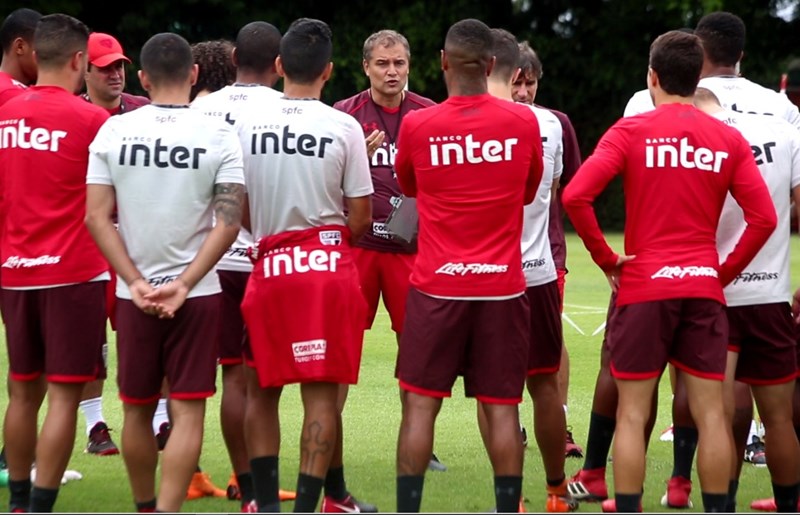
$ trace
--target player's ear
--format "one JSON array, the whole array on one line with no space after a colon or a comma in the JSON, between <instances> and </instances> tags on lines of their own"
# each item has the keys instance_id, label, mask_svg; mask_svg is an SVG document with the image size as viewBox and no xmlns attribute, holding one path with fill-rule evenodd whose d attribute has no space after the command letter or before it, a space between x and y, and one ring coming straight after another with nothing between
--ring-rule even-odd
<instances>
[{"instance_id":1,"label":"player's ear","mask_svg":"<svg viewBox=\"0 0 800 515\"><path fill-rule=\"evenodd\" d=\"M447 56L443 48L440 52L441 65L441 69L445 72L448 68L448 61Z\"/></svg>"},{"instance_id":2,"label":"player's ear","mask_svg":"<svg viewBox=\"0 0 800 515\"><path fill-rule=\"evenodd\" d=\"M238 60L237 49L234 47L231 52L231 61L234 66L234 67L238 68Z\"/></svg>"},{"instance_id":3,"label":"player's ear","mask_svg":"<svg viewBox=\"0 0 800 515\"><path fill-rule=\"evenodd\" d=\"M368 71L368 66L369 64L367 60L365 58L362 62L362 65L365 75L369 76Z\"/></svg>"},{"instance_id":4,"label":"player's ear","mask_svg":"<svg viewBox=\"0 0 800 515\"><path fill-rule=\"evenodd\" d=\"M322 74L322 77L324 81L328 81L332 75L333 67L334 66L333 62L329 62Z\"/></svg>"},{"instance_id":5,"label":"player's ear","mask_svg":"<svg viewBox=\"0 0 800 515\"><path fill-rule=\"evenodd\" d=\"M190 72L190 78L191 84L193 87L196 83L198 78L199 71L199 67L197 63L193 64L192 68Z\"/></svg>"},{"instance_id":6,"label":"player's ear","mask_svg":"<svg viewBox=\"0 0 800 515\"><path fill-rule=\"evenodd\" d=\"M283 67L281 57L282 56L278 55L275 60L275 67L276 71L280 77L285 77L285 73Z\"/></svg>"},{"instance_id":7,"label":"player's ear","mask_svg":"<svg viewBox=\"0 0 800 515\"><path fill-rule=\"evenodd\" d=\"M521 73L521 68L517 66L516 70L512 76L511 81L511 83L512 85L517 82Z\"/></svg>"}]
</instances>

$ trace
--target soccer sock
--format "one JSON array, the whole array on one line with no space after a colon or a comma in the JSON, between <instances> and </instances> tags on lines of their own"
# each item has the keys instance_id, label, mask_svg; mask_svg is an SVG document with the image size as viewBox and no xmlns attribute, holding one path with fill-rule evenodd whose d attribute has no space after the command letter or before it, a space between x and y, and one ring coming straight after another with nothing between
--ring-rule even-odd
<instances>
[{"instance_id":1,"label":"soccer sock","mask_svg":"<svg viewBox=\"0 0 800 515\"><path fill-rule=\"evenodd\" d=\"M325 495L331 497L336 500L343 500L348 496L344 475L343 466L341 467L329 468L325 478L324 487L325 491Z\"/></svg>"},{"instance_id":2,"label":"soccer sock","mask_svg":"<svg viewBox=\"0 0 800 515\"><path fill-rule=\"evenodd\" d=\"M149 501L137 502L135 504L137 512L142 513L152 513L156 512L156 508L157 504L155 498Z\"/></svg>"},{"instance_id":3,"label":"soccer sock","mask_svg":"<svg viewBox=\"0 0 800 515\"><path fill-rule=\"evenodd\" d=\"M616 512L621 513L636 513L640 512L641 500L642 494L624 494L616 493L615 496L616 508Z\"/></svg>"},{"instance_id":4,"label":"soccer sock","mask_svg":"<svg viewBox=\"0 0 800 515\"><path fill-rule=\"evenodd\" d=\"M241 499L242 508L251 502L254 498L254 487L252 474L248 472L246 473L238 474L236 478L239 488Z\"/></svg>"},{"instance_id":5,"label":"soccer sock","mask_svg":"<svg viewBox=\"0 0 800 515\"><path fill-rule=\"evenodd\" d=\"M702 499L704 507L704 511L708 513L721 513L726 511L726 506L728 497L728 493L722 494L710 494L702 491Z\"/></svg>"},{"instance_id":6,"label":"soccer sock","mask_svg":"<svg viewBox=\"0 0 800 515\"><path fill-rule=\"evenodd\" d=\"M17 481L9 479L8 483L9 493L9 511L13 512L16 509L20 509L26 511L30 511L31 492L32 484L30 478L28 478L23 480Z\"/></svg>"},{"instance_id":7,"label":"soccer sock","mask_svg":"<svg viewBox=\"0 0 800 515\"><path fill-rule=\"evenodd\" d=\"M751 424L749 433L747 438L746 445L750 445L754 441L753 439L754 437L758 437L758 425L755 420L751 420Z\"/></svg>"},{"instance_id":8,"label":"soccer sock","mask_svg":"<svg viewBox=\"0 0 800 515\"><path fill-rule=\"evenodd\" d=\"M53 511L53 507L56 501L58 495L59 489L47 489L34 486L31 491L30 500L30 511L33 513L48 513Z\"/></svg>"},{"instance_id":9,"label":"soccer sock","mask_svg":"<svg viewBox=\"0 0 800 515\"><path fill-rule=\"evenodd\" d=\"M734 513L736 510L736 499L738 491L739 481L737 480L730 480L729 483L728 497L725 511L729 513Z\"/></svg>"},{"instance_id":10,"label":"soccer sock","mask_svg":"<svg viewBox=\"0 0 800 515\"><path fill-rule=\"evenodd\" d=\"M418 513L420 509L424 483L424 475L414 476L407 475L405 476L398 476L396 481L397 511L400 513Z\"/></svg>"},{"instance_id":11,"label":"soccer sock","mask_svg":"<svg viewBox=\"0 0 800 515\"><path fill-rule=\"evenodd\" d=\"M800 484L795 484L787 486L777 485L773 482L772 487L778 512L797 512L798 502L798 488Z\"/></svg>"},{"instance_id":12,"label":"soccer sock","mask_svg":"<svg viewBox=\"0 0 800 515\"><path fill-rule=\"evenodd\" d=\"M498 513L513 513L519 511L519 504L521 496L522 480L522 476L494 476L496 507Z\"/></svg>"},{"instance_id":13,"label":"soccer sock","mask_svg":"<svg viewBox=\"0 0 800 515\"><path fill-rule=\"evenodd\" d=\"M98 423L104 421L102 410L102 396L90 399L84 400L79 403L80 408L86 420L86 431L87 437L90 433L92 428Z\"/></svg>"},{"instance_id":14,"label":"soccer sock","mask_svg":"<svg viewBox=\"0 0 800 515\"><path fill-rule=\"evenodd\" d=\"M294 509L295 513L313 513L317 506L324 483L324 479L300 473L298 476Z\"/></svg>"},{"instance_id":15,"label":"soccer sock","mask_svg":"<svg viewBox=\"0 0 800 515\"><path fill-rule=\"evenodd\" d=\"M589 430L585 454L586 458L583 467L584 471L599 468L605 468L610 450L615 430L616 422L614 418L610 418L591 411Z\"/></svg>"},{"instance_id":16,"label":"soccer sock","mask_svg":"<svg viewBox=\"0 0 800 515\"><path fill-rule=\"evenodd\" d=\"M674 437L673 444L673 457L674 463L673 468L672 477L682 477L691 481L691 471L698 440L698 432L696 428L677 426L673 426L673 433Z\"/></svg>"},{"instance_id":17,"label":"soccer sock","mask_svg":"<svg viewBox=\"0 0 800 515\"><path fill-rule=\"evenodd\" d=\"M157 405L152 421L152 426L154 435L159 433L161 424L165 422L169 422L167 407L168 400L165 398L160 398Z\"/></svg>"},{"instance_id":18,"label":"soccer sock","mask_svg":"<svg viewBox=\"0 0 800 515\"><path fill-rule=\"evenodd\" d=\"M252 480L254 491L254 495L259 512L280 512L279 486L278 465L278 456L265 456L250 459Z\"/></svg>"}]
</instances>

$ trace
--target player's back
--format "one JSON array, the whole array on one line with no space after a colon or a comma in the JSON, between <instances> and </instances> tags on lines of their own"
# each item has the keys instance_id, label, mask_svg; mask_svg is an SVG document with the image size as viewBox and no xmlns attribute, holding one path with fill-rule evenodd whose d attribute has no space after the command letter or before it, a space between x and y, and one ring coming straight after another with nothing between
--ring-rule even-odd
<instances>
[{"instance_id":1,"label":"player's back","mask_svg":"<svg viewBox=\"0 0 800 515\"><path fill-rule=\"evenodd\" d=\"M269 87L258 84L237 84L225 86L221 89L203 96L198 97L191 103L191 108L199 110L208 117L221 119L229 124L234 125L239 116L251 109L257 108L261 103L268 102L281 97L281 93Z\"/></svg>"},{"instance_id":2,"label":"player's back","mask_svg":"<svg viewBox=\"0 0 800 515\"><path fill-rule=\"evenodd\" d=\"M723 108L736 112L743 113L775 116L782 118L800 130L800 113L797 107L784 95L755 83L743 77L716 76L701 79L698 86L711 90L718 98Z\"/></svg>"}]
</instances>

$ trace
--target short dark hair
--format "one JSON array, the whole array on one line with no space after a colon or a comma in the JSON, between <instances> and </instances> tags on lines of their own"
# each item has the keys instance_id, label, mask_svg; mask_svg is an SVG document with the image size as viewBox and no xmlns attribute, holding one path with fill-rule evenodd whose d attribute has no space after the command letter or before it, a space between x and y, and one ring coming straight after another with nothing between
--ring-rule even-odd
<instances>
[{"instance_id":1,"label":"short dark hair","mask_svg":"<svg viewBox=\"0 0 800 515\"><path fill-rule=\"evenodd\" d=\"M20 38L27 42L32 43L37 24L42 17L40 13L31 9L25 8L19 8L10 13L4 20L0 28L0 46L3 52L8 52L15 39Z\"/></svg>"},{"instance_id":2,"label":"short dark hair","mask_svg":"<svg viewBox=\"0 0 800 515\"><path fill-rule=\"evenodd\" d=\"M36 54L38 68L57 68L66 64L76 52L86 52L89 35L89 29L83 22L69 15L58 13L44 16L39 20L34 34L33 47Z\"/></svg>"},{"instance_id":3,"label":"short dark hair","mask_svg":"<svg viewBox=\"0 0 800 515\"><path fill-rule=\"evenodd\" d=\"M718 65L732 67L738 62L744 50L746 33L745 25L741 18L729 12L720 11L709 14L700 19L694 33L701 39L706 57L710 63Z\"/></svg>"},{"instance_id":4,"label":"short dark hair","mask_svg":"<svg viewBox=\"0 0 800 515\"><path fill-rule=\"evenodd\" d=\"M378 45L386 47L390 47L400 43L404 48L409 59L411 55L410 46L406 37L394 30L384 29L370 35L365 41L363 47L363 61L370 61L372 50Z\"/></svg>"},{"instance_id":5,"label":"short dark hair","mask_svg":"<svg viewBox=\"0 0 800 515\"><path fill-rule=\"evenodd\" d=\"M652 70L657 73L661 88L669 94L689 97L693 95L699 81L703 63L703 50L701 42L697 36L674 30L659 36L651 45L650 50L649 65Z\"/></svg>"},{"instance_id":6,"label":"short dark hair","mask_svg":"<svg viewBox=\"0 0 800 515\"><path fill-rule=\"evenodd\" d=\"M151 37L143 46L140 53L140 62L141 68L147 75L150 81L156 85L180 83L190 75L194 62L190 45L183 37L173 33L160 33Z\"/></svg>"},{"instance_id":7,"label":"short dark hair","mask_svg":"<svg viewBox=\"0 0 800 515\"><path fill-rule=\"evenodd\" d=\"M493 39L490 28L480 20L474 19L466 19L453 24L448 31L445 40L445 51L451 66L465 76L473 78L485 75L487 67L492 58Z\"/></svg>"},{"instance_id":8,"label":"short dark hair","mask_svg":"<svg viewBox=\"0 0 800 515\"><path fill-rule=\"evenodd\" d=\"M523 75L531 74L536 77L537 80L541 79L543 75L543 65L537 54L527 41L523 41L519 46L520 55L518 67L519 67Z\"/></svg>"},{"instance_id":9,"label":"short dark hair","mask_svg":"<svg viewBox=\"0 0 800 515\"><path fill-rule=\"evenodd\" d=\"M324 22L316 19L300 18L292 23L280 43L280 53L281 61L285 75L291 80L300 84L309 84L314 82L324 71L331 59L332 53L332 34L328 25Z\"/></svg>"},{"instance_id":10,"label":"short dark hair","mask_svg":"<svg viewBox=\"0 0 800 515\"><path fill-rule=\"evenodd\" d=\"M191 95L192 100L199 91L205 90L212 93L236 81L236 71L232 59L233 43L226 40L215 40L192 44L191 49L193 62L198 65L198 74L196 83L192 86Z\"/></svg>"},{"instance_id":11,"label":"short dark hair","mask_svg":"<svg viewBox=\"0 0 800 515\"><path fill-rule=\"evenodd\" d=\"M703 87L699 87L695 89L694 98L694 103L696 106L701 104L708 103L714 104L718 106L721 106L719 99L714 92L709 89Z\"/></svg>"},{"instance_id":12,"label":"short dark hair","mask_svg":"<svg viewBox=\"0 0 800 515\"><path fill-rule=\"evenodd\" d=\"M498 28L492 28L491 33L493 41L493 54L495 57L495 65L492 74L509 81L518 67L520 54L519 46L514 35L506 30Z\"/></svg>"},{"instance_id":13,"label":"short dark hair","mask_svg":"<svg viewBox=\"0 0 800 515\"><path fill-rule=\"evenodd\" d=\"M238 33L235 41L237 66L241 69L255 72L260 74L266 72L273 66L280 49L281 33L276 27L269 23L261 21L254 21L242 27Z\"/></svg>"}]
</instances>

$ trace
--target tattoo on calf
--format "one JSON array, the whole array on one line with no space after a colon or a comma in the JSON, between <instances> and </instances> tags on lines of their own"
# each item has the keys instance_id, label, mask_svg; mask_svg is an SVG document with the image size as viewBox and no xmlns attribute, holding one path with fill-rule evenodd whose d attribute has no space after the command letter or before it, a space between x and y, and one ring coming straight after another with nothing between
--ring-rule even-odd
<instances>
[{"instance_id":1,"label":"tattoo on calf","mask_svg":"<svg viewBox=\"0 0 800 515\"><path fill-rule=\"evenodd\" d=\"M321 458L332 453L333 449L333 442L327 440L320 435L323 431L321 423L317 421L311 421L305 425L301 438L301 472L308 474L314 470L314 465L317 458Z\"/></svg>"},{"instance_id":2,"label":"tattoo on calf","mask_svg":"<svg viewBox=\"0 0 800 515\"><path fill-rule=\"evenodd\" d=\"M229 225L233 225L240 224L242 219L245 185L232 183L215 184L214 191L214 197L213 201L214 211L217 221Z\"/></svg>"}]
</instances>

